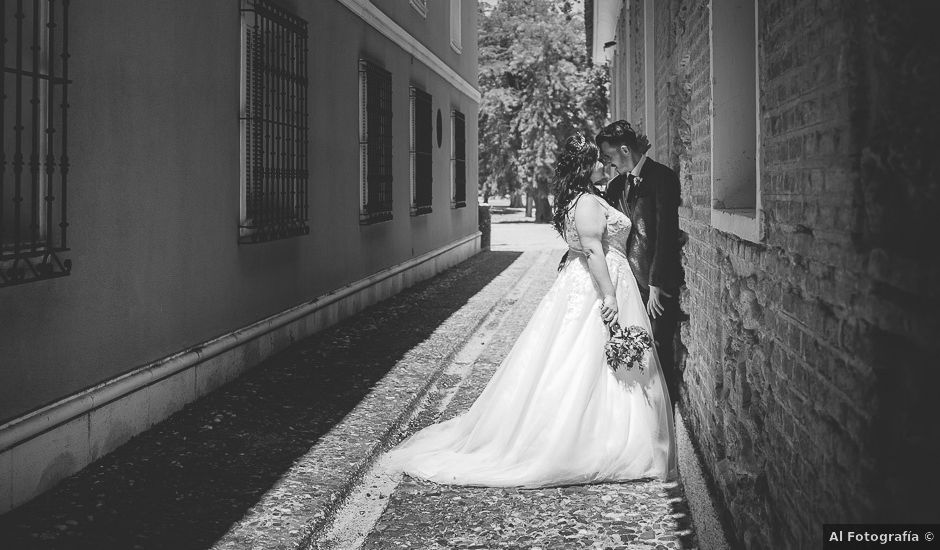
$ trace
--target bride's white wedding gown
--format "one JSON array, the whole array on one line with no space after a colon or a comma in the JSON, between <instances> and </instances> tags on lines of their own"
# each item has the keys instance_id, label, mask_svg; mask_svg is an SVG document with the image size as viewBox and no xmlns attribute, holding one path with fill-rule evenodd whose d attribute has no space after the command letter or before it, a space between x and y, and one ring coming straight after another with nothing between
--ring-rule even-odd
<instances>
[{"instance_id":1,"label":"bride's white wedding gown","mask_svg":"<svg viewBox=\"0 0 940 550\"><path fill-rule=\"evenodd\" d=\"M386 466L418 478L451 485L537 487L630 480L643 478L674 479L676 474L673 414L657 356L651 352L645 371L619 369L615 374L606 364L604 349L609 333L600 316L601 296L589 272L573 222L573 207L566 224L566 240L570 249L568 261L507 356L470 409L458 417L423 428L388 453ZM623 253L630 230L630 219L595 195L581 195L582 200L596 200L603 205L607 221L603 241L605 256L619 305L619 321L622 326L638 325L650 331L650 325L634 276Z\"/></svg>"}]
</instances>

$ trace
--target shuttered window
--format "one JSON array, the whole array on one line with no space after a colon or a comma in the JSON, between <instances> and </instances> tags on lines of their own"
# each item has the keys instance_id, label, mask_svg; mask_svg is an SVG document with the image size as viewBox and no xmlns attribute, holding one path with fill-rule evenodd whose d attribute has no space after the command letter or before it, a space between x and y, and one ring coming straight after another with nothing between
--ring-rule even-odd
<instances>
[{"instance_id":1,"label":"shuttered window","mask_svg":"<svg viewBox=\"0 0 940 550\"><path fill-rule=\"evenodd\" d=\"M392 219L392 110L391 73L367 60L360 60L360 193L361 197L360 212L360 224L369 224Z\"/></svg>"},{"instance_id":2,"label":"shuttered window","mask_svg":"<svg viewBox=\"0 0 940 550\"><path fill-rule=\"evenodd\" d=\"M452 111L452 126L453 130L452 149L452 207L457 208L466 206L466 126L464 114L457 110Z\"/></svg>"},{"instance_id":3,"label":"shuttered window","mask_svg":"<svg viewBox=\"0 0 940 550\"><path fill-rule=\"evenodd\" d=\"M411 87L410 95L411 103L411 195L412 199L411 214L418 215L431 212L432 194L432 102L431 95L415 87Z\"/></svg>"}]
</instances>

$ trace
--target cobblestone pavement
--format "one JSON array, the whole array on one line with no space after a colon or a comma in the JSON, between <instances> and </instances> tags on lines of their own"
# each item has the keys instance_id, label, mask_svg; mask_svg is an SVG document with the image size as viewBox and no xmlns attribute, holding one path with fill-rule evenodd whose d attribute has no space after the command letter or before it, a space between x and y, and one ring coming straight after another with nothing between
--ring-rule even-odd
<instances>
[{"instance_id":1,"label":"cobblestone pavement","mask_svg":"<svg viewBox=\"0 0 940 550\"><path fill-rule=\"evenodd\" d=\"M417 353L423 362L446 346L463 346L394 443L420 427L466 410L488 381L552 281L561 243L550 227L515 220L494 226L494 248L294 345L138 437L30 503L0 517L0 549L205 549L227 539L226 548L296 548L303 539L293 525L328 517L342 472L326 476L327 460L301 478L290 479L295 466L319 452L344 465L378 431L362 430L345 445L334 436L357 414L362 415L362 406L384 385L406 385L416 371L406 363ZM681 488L652 482L526 490L446 487L395 477L381 493L363 484L349 503L374 508L370 514L347 507L346 513L371 517L353 546L313 540L315 546L335 548L690 548L693 542ZM285 481L300 489L284 496L284 506L266 504ZM258 538L225 538L238 525ZM403 399L416 392L403 387L396 390ZM523 284L506 285L524 275ZM476 322L489 311L483 326Z\"/></svg>"},{"instance_id":2,"label":"cobblestone pavement","mask_svg":"<svg viewBox=\"0 0 940 550\"><path fill-rule=\"evenodd\" d=\"M671 549L691 547L690 536L681 537L685 530L678 522L685 514L680 491L654 482L638 482L626 484L574 486L539 490L525 490L447 487L408 479L391 496L387 509L362 548L373 549L532 548L555 549L583 548L622 549L632 548Z\"/></svg>"},{"instance_id":3,"label":"cobblestone pavement","mask_svg":"<svg viewBox=\"0 0 940 550\"><path fill-rule=\"evenodd\" d=\"M364 540L323 540L319 548L354 548L360 545L366 549L540 548L547 549L587 548L629 548L674 549L695 547L688 507L680 484L641 480L628 483L575 486L537 490L457 487L438 485L406 477L395 487L398 477L391 483L391 496L383 494L356 502L359 507L378 506L377 522L364 526ZM428 424L453 417L468 409L497 369L554 279L557 254L553 254L529 276L533 282L500 321L500 325L466 373L459 377L445 375L426 405L399 439ZM525 241L548 246L552 243L547 226L534 226ZM349 516L368 515L367 510L346 510ZM381 471L375 479L382 479L385 474Z\"/></svg>"},{"instance_id":4,"label":"cobblestone pavement","mask_svg":"<svg viewBox=\"0 0 940 550\"><path fill-rule=\"evenodd\" d=\"M437 328L474 305L480 294L503 273L512 273L524 254L498 251L481 254L288 348L220 389L194 403L31 502L0 517L0 547L4 550L39 549L208 549L245 515L281 477L378 384L401 359L424 341L465 341L466 334L436 334ZM317 499L324 490L314 485L307 488L302 498ZM268 510L272 527L280 523L277 517L291 510Z\"/></svg>"}]
</instances>

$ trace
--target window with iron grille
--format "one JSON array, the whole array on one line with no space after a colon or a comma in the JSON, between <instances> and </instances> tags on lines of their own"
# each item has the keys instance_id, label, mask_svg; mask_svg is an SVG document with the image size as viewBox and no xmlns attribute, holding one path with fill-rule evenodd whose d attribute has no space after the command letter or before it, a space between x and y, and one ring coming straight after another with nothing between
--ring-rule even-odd
<instances>
[{"instance_id":1,"label":"window with iron grille","mask_svg":"<svg viewBox=\"0 0 940 550\"><path fill-rule=\"evenodd\" d=\"M360 60L359 70L360 82L360 224L369 224L392 219L392 140L391 73L367 60Z\"/></svg>"},{"instance_id":2,"label":"window with iron grille","mask_svg":"<svg viewBox=\"0 0 940 550\"><path fill-rule=\"evenodd\" d=\"M411 178L411 215L418 215L431 212L432 196L432 108L431 95L412 86L410 90L411 120L411 140L410 144Z\"/></svg>"},{"instance_id":3,"label":"window with iron grille","mask_svg":"<svg viewBox=\"0 0 940 550\"><path fill-rule=\"evenodd\" d=\"M466 206L466 150L465 119L464 114L457 110L452 110L452 125L453 131L451 163L452 171L452 207L457 208Z\"/></svg>"},{"instance_id":4,"label":"window with iron grille","mask_svg":"<svg viewBox=\"0 0 940 550\"><path fill-rule=\"evenodd\" d=\"M67 275L71 272L71 261L62 257L68 249L67 232L68 227L67 200L69 162L67 146L67 120L69 73L68 27L70 2L66 0L22 0L0 4L0 57L3 63L3 74L0 78L0 222L0 287L9 286Z\"/></svg>"},{"instance_id":5,"label":"window with iron grille","mask_svg":"<svg viewBox=\"0 0 940 550\"><path fill-rule=\"evenodd\" d=\"M266 0L242 0L241 9L242 22L241 151L241 201L239 243L263 242L308 234L308 197L307 22Z\"/></svg>"}]
</instances>

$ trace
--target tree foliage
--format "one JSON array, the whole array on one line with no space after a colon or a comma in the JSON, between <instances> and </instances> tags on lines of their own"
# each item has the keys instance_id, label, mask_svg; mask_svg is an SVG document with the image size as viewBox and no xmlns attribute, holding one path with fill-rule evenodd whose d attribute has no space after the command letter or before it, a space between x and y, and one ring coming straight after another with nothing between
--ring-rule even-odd
<instances>
[{"instance_id":1,"label":"tree foliage","mask_svg":"<svg viewBox=\"0 0 940 550\"><path fill-rule=\"evenodd\" d=\"M607 70L591 64L586 55L583 14L573 10L570 2L558 0L502 0L487 12L480 12L479 59L482 100L480 108L480 169L482 182L491 193L509 193L521 191L547 199L548 182L551 178L555 152L564 138L576 131L595 133L607 116Z\"/></svg>"}]
</instances>

